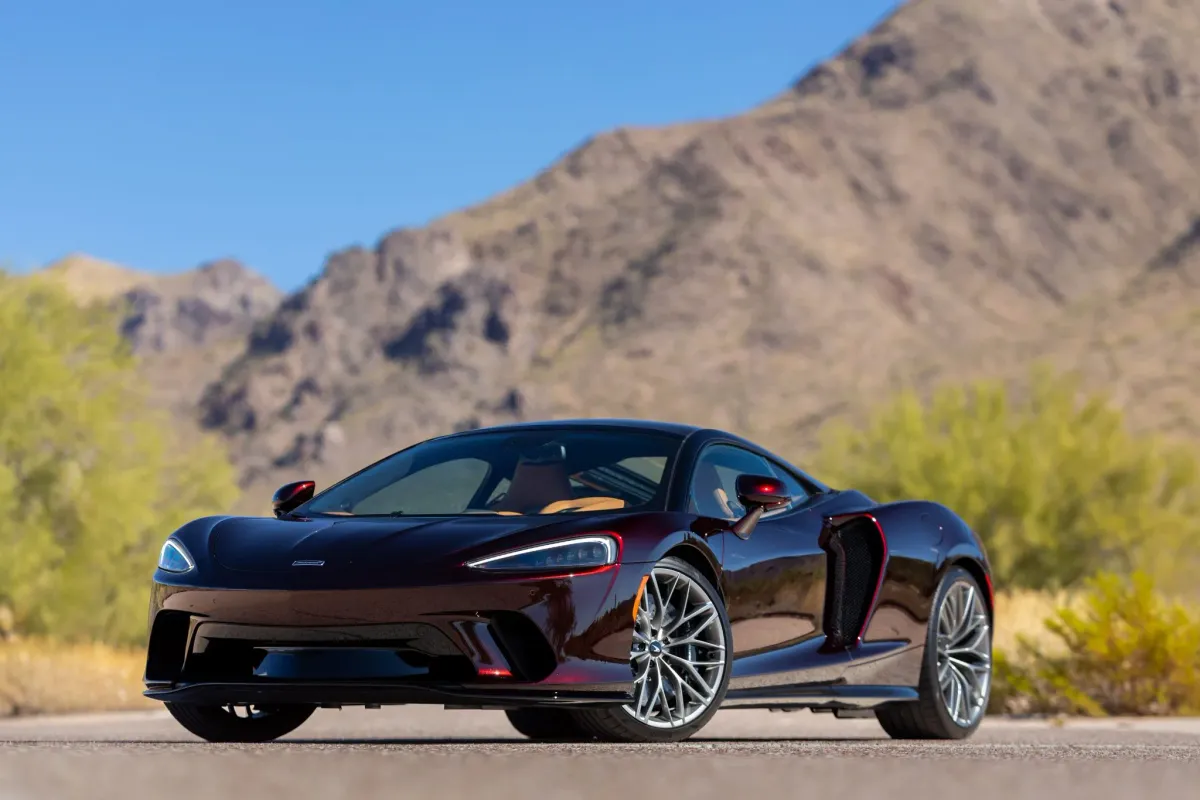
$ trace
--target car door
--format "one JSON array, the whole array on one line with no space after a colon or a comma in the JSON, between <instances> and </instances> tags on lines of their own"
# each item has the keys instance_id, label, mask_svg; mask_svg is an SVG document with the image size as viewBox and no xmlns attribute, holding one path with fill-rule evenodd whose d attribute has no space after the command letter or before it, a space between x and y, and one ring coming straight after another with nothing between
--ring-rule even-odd
<instances>
[{"instance_id":1,"label":"car door","mask_svg":"<svg viewBox=\"0 0 1200 800\"><path fill-rule=\"evenodd\" d=\"M757 453L732 444L715 443L703 448L695 463L688 497L692 512L732 523L747 512L736 500L735 481L740 474L773 475L784 481L793 500L786 506L765 514L745 540L730 530L723 533L723 581L731 626L735 661L733 677L776 674L779 683L833 679L849 660L844 653L829 655L818 651L824 640L823 621L827 556L818 543L822 522L821 514L813 508L815 499L791 471ZM807 674L824 670L822 675Z\"/></svg>"}]
</instances>

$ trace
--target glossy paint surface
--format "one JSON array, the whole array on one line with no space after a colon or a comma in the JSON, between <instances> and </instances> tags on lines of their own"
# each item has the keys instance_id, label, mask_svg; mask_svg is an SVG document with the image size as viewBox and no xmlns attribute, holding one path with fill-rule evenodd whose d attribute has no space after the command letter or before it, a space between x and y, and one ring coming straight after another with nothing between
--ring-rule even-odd
<instances>
[{"instance_id":1,"label":"glossy paint surface","mask_svg":"<svg viewBox=\"0 0 1200 800\"><path fill-rule=\"evenodd\" d=\"M644 513L597 512L565 516L347 517L284 518L210 517L194 521L172 534L195 559L196 569L182 575L156 571L149 617L185 621L189 655L210 633L282 636L292 630L319 631L343 637L373 636L377 626L428 625L473 667L475 676L405 694L403 686L360 681L357 688L278 686L290 694L350 703L375 694L381 702L449 702L447 696L512 705L522 697L622 702L631 685L630 651L636 602L642 581L654 564L668 554L686 559L717 586L730 617L734 658L730 689L730 704L779 706L842 703L854 707L904 698L917 681L933 597L941 574L958 562L988 581L987 559L974 535L951 510L927 501L878 505L856 491L835 491L754 444L722 432L650 422L651 428L681 435L681 449L668 483L668 512ZM812 497L780 513L766 513L745 536L734 533L732 522L687 513L691 469L706 444L731 444L772 459L812 489ZM859 640L848 647L830 648L825 631L829 554L822 546L822 530L864 513L877 522L886 540L886 557ZM573 574L490 574L464 566L468 561L512 549L598 532L615 537L620 543L619 564ZM544 673L530 680L507 653L493 622L515 617L530 623L553 657ZM192 686L178 676L150 675L146 678L154 696L242 697L265 691L260 685ZM590 426L634 426L646 423L609 421L575 424ZM864 687L856 696L833 687Z\"/></svg>"}]
</instances>

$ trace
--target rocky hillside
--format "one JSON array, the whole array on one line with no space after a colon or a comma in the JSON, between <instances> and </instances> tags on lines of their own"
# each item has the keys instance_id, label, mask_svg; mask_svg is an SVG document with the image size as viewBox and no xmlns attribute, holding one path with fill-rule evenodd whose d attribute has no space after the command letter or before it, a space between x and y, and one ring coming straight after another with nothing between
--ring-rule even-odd
<instances>
[{"instance_id":1,"label":"rocky hillside","mask_svg":"<svg viewBox=\"0 0 1200 800\"><path fill-rule=\"evenodd\" d=\"M196 418L196 403L208 385L219 379L226 367L242 353L245 341L258 321L268 316L278 307L283 295L278 288L237 261L222 259L203 264L194 269L137 286L121 297L127 312L121 327L138 353L142 354L144 368L155 395L178 416L193 425Z\"/></svg>"},{"instance_id":2,"label":"rocky hillside","mask_svg":"<svg viewBox=\"0 0 1200 800\"><path fill-rule=\"evenodd\" d=\"M274 312L283 294L267 280L231 258L212 261L183 272L165 275L142 272L81 254L72 254L45 267L41 272L61 282L81 303L105 302L119 309L121 329L143 361L143 369L154 396L189 425L194 420L196 402L206 386L219 378L224 368L240 353L256 322Z\"/></svg>"},{"instance_id":3,"label":"rocky hillside","mask_svg":"<svg viewBox=\"0 0 1200 800\"><path fill-rule=\"evenodd\" d=\"M281 292L268 281L234 260L224 259L203 264L193 270L140 283L124 292L120 298L128 307L121 329L138 353L172 353L191 348L207 346L223 338L244 338L251 330L255 322L275 310L281 299Z\"/></svg>"}]
</instances>

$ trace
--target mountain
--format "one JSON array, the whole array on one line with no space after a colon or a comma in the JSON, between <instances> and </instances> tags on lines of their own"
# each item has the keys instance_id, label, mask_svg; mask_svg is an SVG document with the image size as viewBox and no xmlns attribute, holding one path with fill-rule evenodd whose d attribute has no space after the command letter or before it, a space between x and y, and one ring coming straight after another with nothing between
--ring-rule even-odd
<instances>
[{"instance_id":1,"label":"mountain","mask_svg":"<svg viewBox=\"0 0 1200 800\"><path fill-rule=\"evenodd\" d=\"M153 397L189 427L194 427L195 405L205 386L219 378L224 368L241 353L243 344L256 322L273 312L282 298L282 292L261 276L233 259L214 260L185 271L171 274L147 273L77 252L42 268L41 274L57 280L81 303L104 302L119 310L120 329L141 359L141 366Z\"/></svg>"},{"instance_id":2,"label":"mountain","mask_svg":"<svg viewBox=\"0 0 1200 800\"><path fill-rule=\"evenodd\" d=\"M218 259L181 273L162 276L132 288L119 299L123 304L122 330L140 356L153 396L190 427L194 426L196 402L207 386L220 377L227 366L241 354L246 339L257 322L276 310L284 294L266 279L233 259Z\"/></svg>"},{"instance_id":3,"label":"mountain","mask_svg":"<svg viewBox=\"0 0 1200 800\"><path fill-rule=\"evenodd\" d=\"M182 350L205 346L224 338L244 338L251 330L255 322L273 311L279 304L283 294L274 285L235 260L223 259L204 263L195 269L142 282L126 290L120 298L128 306L121 329L138 353L176 353Z\"/></svg>"},{"instance_id":4,"label":"mountain","mask_svg":"<svg viewBox=\"0 0 1200 800\"><path fill-rule=\"evenodd\" d=\"M968 4L952 0L913 0L841 53L744 115L655 129L624 128L597 135L521 186L420 228L394 229L372 248L350 247L331 256L317 279L281 301L233 302L231 335L191 349L210 358L200 371L163 355L198 337L176 297L146 304L146 319L131 331L166 402L225 437L254 499L288 478L312 477L324 483L423 436L520 418L613 415L665 418L723 426L771 444L803 463L818 425L834 416L857 415L899 388L997 374L1019 382L1030 358L1048 357L1117 392L1137 426L1200 437L1192 417L1200 392L1200 69L1200 7L1177 0L1009 0Z\"/></svg>"},{"instance_id":5,"label":"mountain","mask_svg":"<svg viewBox=\"0 0 1200 800\"><path fill-rule=\"evenodd\" d=\"M266 279L234 259L220 259L204 263L193 269L170 274L144 272L77 252L40 269L40 274L56 280L80 303L104 302L121 309L121 331L138 354L171 353L202 347L224 338L245 338L256 322L274 310L282 298L282 292Z\"/></svg>"}]
</instances>

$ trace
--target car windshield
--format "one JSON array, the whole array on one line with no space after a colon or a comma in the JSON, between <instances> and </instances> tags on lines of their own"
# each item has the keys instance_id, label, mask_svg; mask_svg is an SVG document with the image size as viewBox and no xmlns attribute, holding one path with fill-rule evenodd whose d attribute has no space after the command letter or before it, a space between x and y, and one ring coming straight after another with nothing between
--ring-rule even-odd
<instances>
[{"instance_id":1,"label":"car windshield","mask_svg":"<svg viewBox=\"0 0 1200 800\"><path fill-rule=\"evenodd\" d=\"M342 481L295 510L296 515L327 514L361 516L494 514L499 515L547 515L619 510L664 510L666 482L682 439L648 431L612 430L541 429L534 431L482 432L427 441L395 454Z\"/></svg>"}]
</instances>

